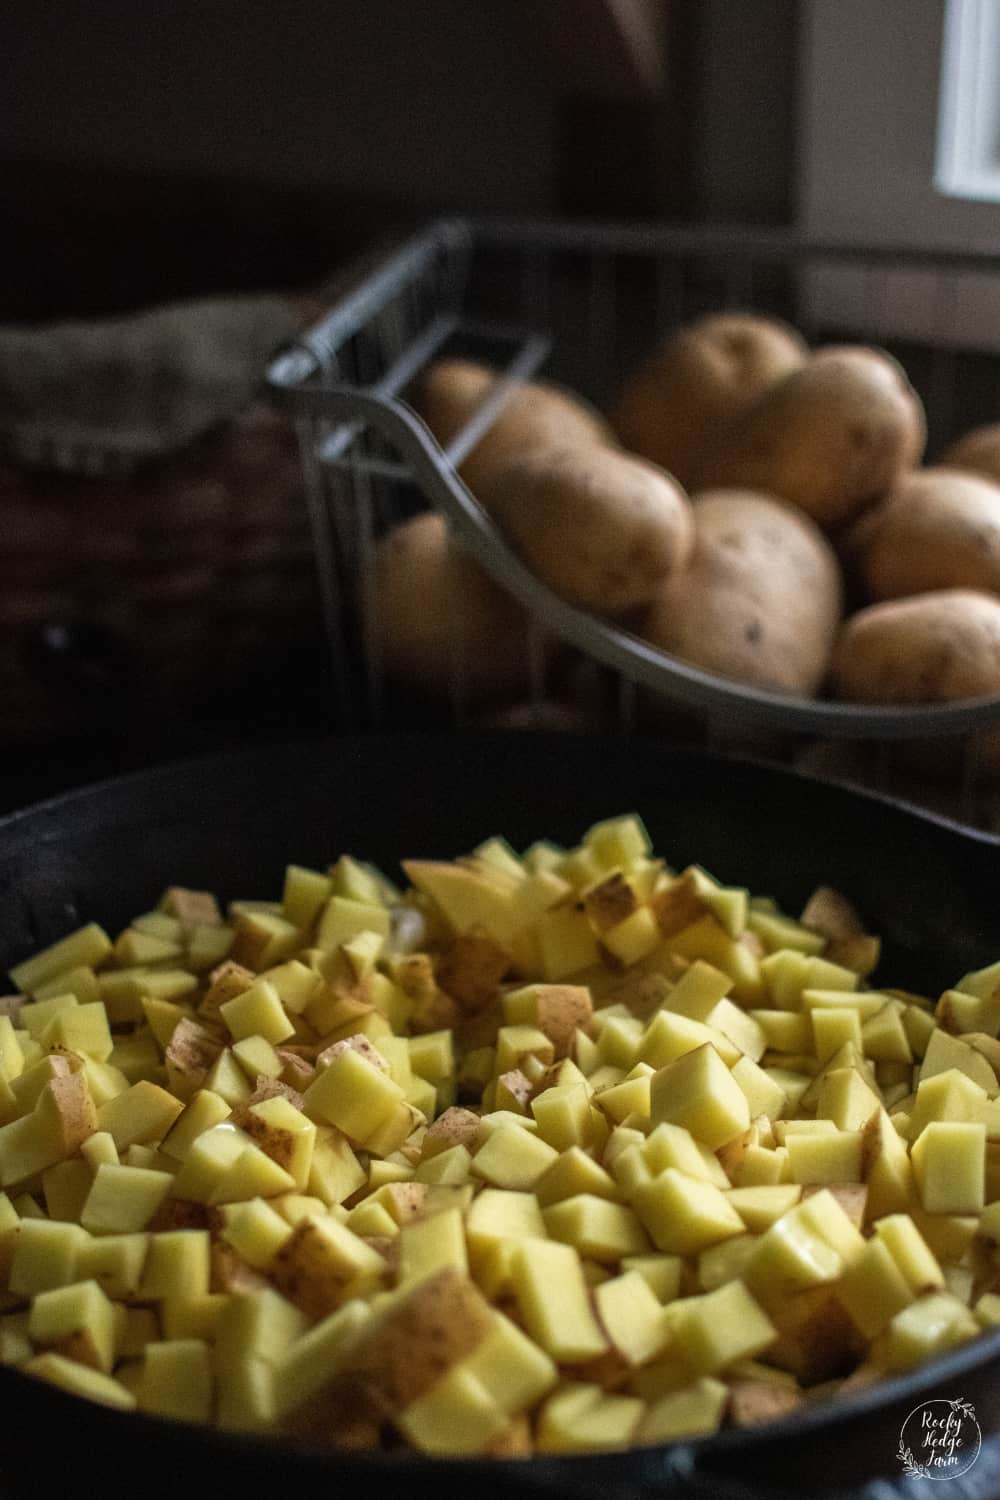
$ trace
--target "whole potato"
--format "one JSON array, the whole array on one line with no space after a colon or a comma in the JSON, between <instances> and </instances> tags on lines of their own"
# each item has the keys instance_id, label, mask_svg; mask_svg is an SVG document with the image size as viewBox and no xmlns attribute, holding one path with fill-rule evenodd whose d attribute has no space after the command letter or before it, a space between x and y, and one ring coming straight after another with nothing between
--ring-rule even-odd
<instances>
[{"instance_id":1,"label":"whole potato","mask_svg":"<svg viewBox=\"0 0 1000 1500\"><path fill-rule=\"evenodd\" d=\"M447 696L452 688L456 666L471 702L482 703L527 691L527 615L470 556L453 543L443 516L426 512L393 529L379 542L366 583L366 607L382 662L389 674L433 696Z\"/></svg>"},{"instance_id":2,"label":"whole potato","mask_svg":"<svg viewBox=\"0 0 1000 1500\"><path fill-rule=\"evenodd\" d=\"M693 529L688 498L667 474L641 459L614 449L595 446L588 448L562 448L532 452L495 473L486 490L484 504L527 565L558 594L574 604L616 617L650 603L663 581L685 564L693 546Z\"/></svg>"},{"instance_id":3,"label":"whole potato","mask_svg":"<svg viewBox=\"0 0 1000 1500\"><path fill-rule=\"evenodd\" d=\"M827 540L812 522L784 501L751 491L726 490L701 494L693 503L695 548L688 568L664 584L638 633L669 653L719 675L770 690L797 695L814 695L825 675L841 614L841 578L835 555Z\"/></svg>"},{"instance_id":4,"label":"whole potato","mask_svg":"<svg viewBox=\"0 0 1000 1500\"><path fill-rule=\"evenodd\" d=\"M978 473L1000 484L1000 422L979 427L965 434L949 447L943 455L941 462L949 467Z\"/></svg>"},{"instance_id":5,"label":"whole potato","mask_svg":"<svg viewBox=\"0 0 1000 1500\"><path fill-rule=\"evenodd\" d=\"M615 442L613 434L600 415L574 395L542 382L529 382L512 391L499 416L459 466L459 474L478 499L497 469L528 452L549 447L588 447L594 444ZM437 362L425 371L412 395L412 403L442 447L446 447L467 423L498 377L496 371L472 361L454 359Z\"/></svg>"},{"instance_id":6,"label":"whole potato","mask_svg":"<svg viewBox=\"0 0 1000 1500\"><path fill-rule=\"evenodd\" d=\"M611 410L611 423L624 446L667 469L688 486L707 448L716 438L719 431L737 418L769 388L804 363L808 348L795 330L775 320L747 313L708 315L684 326L654 347L625 378Z\"/></svg>"},{"instance_id":7,"label":"whole potato","mask_svg":"<svg viewBox=\"0 0 1000 1500\"><path fill-rule=\"evenodd\" d=\"M860 558L860 571L866 590L873 600L894 599L957 586L1000 592L1000 487L981 477L945 467L931 467L904 475L883 502L859 520L851 551Z\"/></svg>"},{"instance_id":8,"label":"whole potato","mask_svg":"<svg viewBox=\"0 0 1000 1500\"><path fill-rule=\"evenodd\" d=\"M867 703L904 704L937 703L1000 693L1000 600L970 589L946 589L868 606L847 619L840 633L831 664L833 688L840 699Z\"/></svg>"},{"instance_id":9,"label":"whole potato","mask_svg":"<svg viewBox=\"0 0 1000 1500\"><path fill-rule=\"evenodd\" d=\"M697 471L696 488L743 486L782 496L799 506L821 524L833 527L881 498L922 456L926 433L923 409L899 364L876 349L845 347L818 352L803 367L772 388L725 434Z\"/></svg>"},{"instance_id":10,"label":"whole potato","mask_svg":"<svg viewBox=\"0 0 1000 1500\"><path fill-rule=\"evenodd\" d=\"M853 702L895 704L932 704L1000 694L1000 599L968 589L949 589L867 606L846 621L839 636L831 666L832 686L837 697ZM968 751L968 738L953 736L901 741L898 747L898 762L930 775L955 775L961 771ZM1000 732L992 728L976 732L973 754L979 770L995 775L1000 768Z\"/></svg>"}]
</instances>

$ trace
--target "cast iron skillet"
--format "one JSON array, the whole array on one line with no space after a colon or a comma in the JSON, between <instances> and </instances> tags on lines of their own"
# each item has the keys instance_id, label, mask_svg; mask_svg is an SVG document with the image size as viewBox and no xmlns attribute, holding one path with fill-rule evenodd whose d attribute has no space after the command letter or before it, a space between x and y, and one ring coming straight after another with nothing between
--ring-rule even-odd
<instances>
[{"instance_id":1,"label":"cast iron skillet","mask_svg":"<svg viewBox=\"0 0 1000 1500\"><path fill-rule=\"evenodd\" d=\"M155 903L167 882L211 887L225 897L277 895L286 862L323 864L348 850L393 869L401 855L453 857L498 831L520 847L541 835L570 843L596 819L635 809L645 818L657 849L677 866L696 859L726 881L744 883L795 911L820 881L850 892L884 943L885 982L932 993L1000 955L1000 842L880 799L748 761L669 751L657 743L558 736L432 736L347 739L267 748L171 766L66 796L0 821L0 969L91 918L114 928ZM984 1433L1000 1428L1000 1332L908 1376L766 1427L626 1454L511 1463L333 1456L120 1414L76 1400L9 1370L0 1370L0 1493L158 1497L178 1493L326 1491L446 1500L490 1491L491 1496L722 1497L841 1492L881 1474L897 1482L865 1487L868 1497L926 1493L927 1481L901 1481L896 1449L906 1415L932 1396L973 1401ZM949 1500L1000 1494L1000 1440L985 1445L967 1477L950 1481Z\"/></svg>"}]
</instances>

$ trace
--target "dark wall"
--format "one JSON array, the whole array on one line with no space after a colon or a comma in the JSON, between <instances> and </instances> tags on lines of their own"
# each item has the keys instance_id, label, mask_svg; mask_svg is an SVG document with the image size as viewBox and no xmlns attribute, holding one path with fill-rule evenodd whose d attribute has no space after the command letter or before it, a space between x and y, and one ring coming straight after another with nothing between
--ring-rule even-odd
<instances>
[{"instance_id":1,"label":"dark wall","mask_svg":"<svg viewBox=\"0 0 1000 1500\"><path fill-rule=\"evenodd\" d=\"M784 223L792 219L797 0L662 0L669 86L663 98L600 98L568 91L572 68L540 43L528 0L143 0L7 0L0 68L0 169L9 274L0 284L0 320L30 322L72 314L95 315L194 293L313 283L380 236L450 210Z\"/></svg>"},{"instance_id":2,"label":"dark wall","mask_svg":"<svg viewBox=\"0 0 1000 1500\"><path fill-rule=\"evenodd\" d=\"M518 30L512 5L462 0L141 0L7 0L4 10L4 58L0 68L0 141L5 155L257 180L276 185L327 185L413 201L524 208L546 206L552 178L553 106L543 74Z\"/></svg>"}]
</instances>

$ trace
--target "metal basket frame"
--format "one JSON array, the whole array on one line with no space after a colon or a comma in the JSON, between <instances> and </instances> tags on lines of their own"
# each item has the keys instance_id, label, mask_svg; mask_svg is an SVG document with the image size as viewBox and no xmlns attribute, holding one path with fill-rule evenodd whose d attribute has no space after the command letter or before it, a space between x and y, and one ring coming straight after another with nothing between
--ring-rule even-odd
<instances>
[{"instance_id":1,"label":"metal basket frame","mask_svg":"<svg viewBox=\"0 0 1000 1500\"><path fill-rule=\"evenodd\" d=\"M877 299L879 278L905 267L932 272L941 288L940 317L923 394L931 430L948 437L955 428L957 357L949 332L955 272L1000 273L1000 255L805 241L792 232L640 226L448 220L437 222L375 260L321 321L275 359L268 372L269 390L296 413L339 719L345 728L384 723L383 682L371 612L378 600L360 610L357 594L378 533L399 516L399 493L414 493L446 517L456 540L526 609L532 622L529 650L532 695L545 696L545 637L558 637L618 673L620 722L630 724L636 686L645 687L720 721L812 736L883 741L966 734L967 765L975 763L977 733L1000 720L1000 695L946 704L878 706L789 697L725 679L669 656L626 630L565 603L523 566L457 474L457 468L502 409L516 385L542 371L569 324L552 326L557 258L570 258L583 340L568 382L593 394L616 369L618 295L640 268L654 301L642 325L646 343L681 323L690 304L687 280L699 266L714 290L700 295L710 309L761 307L755 290L766 277L782 277L796 299L801 272L810 267L848 264L863 267ZM448 448L443 451L401 393L458 336L488 341L501 377ZM469 295L476 259L485 255L510 264L502 292L518 309L514 320L484 316ZM459 724L469 715L462 668L461 621L456 621L452 649L452 713ZM364 660L360 675L353 660L354 639L363 637Z\"/></svg>"}]
</instances>

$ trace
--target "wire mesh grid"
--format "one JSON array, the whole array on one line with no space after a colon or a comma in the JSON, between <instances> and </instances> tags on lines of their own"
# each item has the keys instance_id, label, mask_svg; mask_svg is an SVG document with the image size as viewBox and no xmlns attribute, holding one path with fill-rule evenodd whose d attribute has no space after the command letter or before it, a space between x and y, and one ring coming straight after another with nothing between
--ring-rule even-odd
<instances>
[{"instance_id":1,"label":"wire mesh grid","mask_svg":"<svg viewBox=\"0 0 1000 1500\"><path fill-rule=\"evenodd\" d=\"M702 313L741 309L777 316L799 328L811 343L877 342L899 358L926 406L930 461L957 432L993 418L1000 408L1000 326L966 346L961 300L1000 285L1000 256L805 242L788 233L617 226L446 221L431 226L369 265L326 317L273 363L270 388L296 412L323 598L338 721L345 727L383 727L413 713L413 703L396 697L380 658L376 625L379 601L363 585L377 538L401 519L432 506L448 517L453 543L469 551L529 612L527 679L533 702L546 697L551 641L567 642L601 667L614 724L624 732L634 725L637 690L653 692L686 710L679 721L687 738L728 741L744 732L871 742L875 779L891 771L895 743L913 737L952 735L961 743L965 800L974 794L984 746L1000 716L1000 697L941 705L880 707L791 698L736 684L679 662L617 627L565 604L521 566L455 472L500 412L518 383L539 374L603 407L628 363L669 330ZM453 354L483 361L500 377L444 452L405 402L413 382L432 360ZM451 621L449 696L425 712L461 725L472 715L463 655L463 621Z\"/></svg>"}]
</instances>

